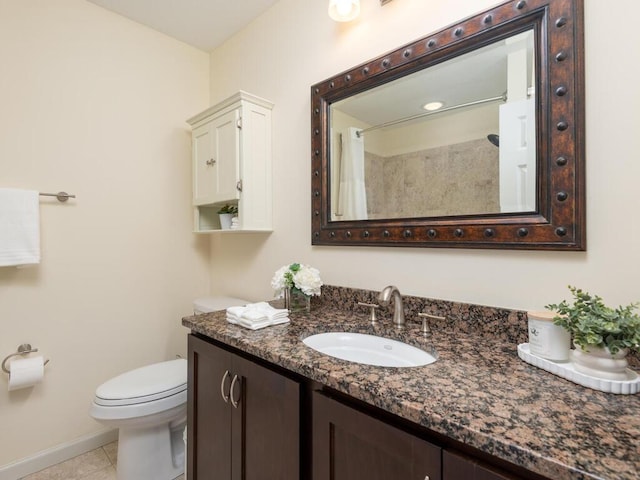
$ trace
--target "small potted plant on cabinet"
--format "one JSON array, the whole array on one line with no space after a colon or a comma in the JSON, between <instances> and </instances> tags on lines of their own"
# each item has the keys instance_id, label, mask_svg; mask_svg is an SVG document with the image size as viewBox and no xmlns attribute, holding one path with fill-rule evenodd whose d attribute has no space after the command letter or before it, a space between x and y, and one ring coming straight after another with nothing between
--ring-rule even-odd
<instances>
[{"instance_id":1,"label":"small potted plant on cabinet","mask_svg":"<svg viewBox=\"0 0 640 480\"><path fill-rule=\"evenodd\" d=\"M630 350L640 351L640 318L634 311L638 305L633 303L624 307L620 306L614 309L605 305L601 297L583 291L575 287L568 286L575 300L571 304L564 300L558 304L550 304L545 307L555 312L554 323L564 328L571 333L575 349L571 351L572 362L576 371L592 376L612 380L624 381L629 379L628 364L626 356Z\"/></svg>"},{"instance_id":2,"label":"small potted plant on cabinet","mask_svg":"<svg viewBox=\"0 0 640 480\"><path fill-rule=\"evenodd\" d=\"M234 204L224 204L218 211L220 221L221 229L226 230L231 228L232 218L238 214L238 206Z\"/></svg>"}]
</instances>

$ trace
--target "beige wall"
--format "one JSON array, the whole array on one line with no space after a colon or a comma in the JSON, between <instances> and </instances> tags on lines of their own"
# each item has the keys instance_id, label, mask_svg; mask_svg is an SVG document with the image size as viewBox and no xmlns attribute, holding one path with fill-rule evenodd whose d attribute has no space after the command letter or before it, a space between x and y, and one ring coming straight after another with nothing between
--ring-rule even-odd
<instances>
[{"instance_id":1,"label":"beige wall","mask_svg":"<svg viewBox=\"0 0 640 480\"><path fill-rule=\"evenodd\" d=\"M0 377L0 466L102 428L85 415L97 384L119 372L184 352L184 332L178 318L190 312L192 299L209 291L257 299L271 296L269 282L276 268L295 259L318 267L326 283L376 289L395 282L404 293L459 301L527 309L564 298L566 283L597 291L613 304L640 299L636 271L640 263L640 222L632 210L640 204L637 120L640 96L634 81L640 72L624 45L640 45L640 32L609 21L610 5L599 0L586 0L586 41L588 201L588 253L483 251L475 250L314 247L310 246L310 85L492 5L494 0L427 2L423 0L396 0L381 8L377 0L362 0L362 17L346 26L328 20L325 1L282 0L211 55L210 86L207 55L80 0L0 0L0 186L56 191L61 188L79 196L67 205L42 200L43 265L30 270L0 269L0 357L28 340L50 359L45 383L30 391L6 393L6 376ZM240 89L274 100L274 232L270 235L191 235L189 136L184 119ZM619 0L615 5L629 17L640 14L640 5L631 0Z\"/></svg>"},{"instance_id":2,"label":"beige wall","mask_svg":"<svg viewBox=\"0 0 640 480\"><path fill-rule=\"evenodd\" d=\"M629 46L640 44L640 30L622 27L610 15L610 4L597 0L586 0L586 94L588 230L588 252L558 252L340 247L311 247L310 242L310 85L499 2L492 0L432 2L421 0L395 0L381 8L377 0L362 0L362 16L356 23L343 25L332 22L326 15L327 1L282 0L211 55L211 101L222 99L240 88L274 101L274 232L270 236L212 237L212 290L219 292L249 295L256 298L271 296L269 281L276 268L291 261L307 262L319 268L326 283L379 290L387 284L397 284L403 293L489 305L529 309L567 297L566 284L574 284L604 296L611 304L640 300L637 272L640 262L640 222L634 210L640 205L640 162L636 161L640 147L637 117L640 106L640 93L637 88L638 63L630 60ZM618 0L615 7L629 18L640 14L640 4L631 0Z\"/></svg>"},{"instance_id":3,"label":"beige wall","mask_svg":"<svg viewBox=\"0 0 640 480\"><path fill-rule=\"evenodd\" d=\"M14 351L22 342L29 342L50 359L44 383L33 389L8 393L5 373L0 373L0 467L104 428L87 416L96 386L119 372L186 353L185 332L179 317L190 313L192 298L208 293L208 240L191 234L190 132L184 120L209 105L208 55L81 0L0 0L0 186L49 191L65 190L78 196L64 205L49 199L41 200L42 264L30 269L0 268L0 358Z\"/></svg>"}]
</instances>

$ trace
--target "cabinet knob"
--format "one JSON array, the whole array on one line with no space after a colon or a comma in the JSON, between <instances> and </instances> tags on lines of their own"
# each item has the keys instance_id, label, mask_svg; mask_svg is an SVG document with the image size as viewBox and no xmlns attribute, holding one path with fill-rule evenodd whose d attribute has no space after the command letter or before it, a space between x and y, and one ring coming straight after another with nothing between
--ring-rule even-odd
<instances>
[{"instance_id":1,"label":"cabinet knob","mask_svg":"<svg viewBox=\"0 0 640 480\"><path fill-rule=\"evenodd\" d=\"M226 395L224 390L225 382L229 376L230 372L226 370L222 378L220 386L220 390L222 398L226 404L227 402L228 404L229 398L230 397L227 393ZM231 387L230 386L229 393L231 389Z\"/></svg>"},{"instance_id":2,"label":"cabinet knob","mask_svg":"<svg viewBox=\"0 0 640 480\"><path fill-rule=\"evenodd\" d=\"M242 180L238 180L240 181L237 181L236 186L237 190L241 192L242 192Z\"/></svg>"},{"instance_id":3,"label":"cabinet knob","mask_svg":"<svg viewBox=\"0 0 640 480\"><path fill-rule=\"evenodd\" d=\"M238 401L237 402L234 398L234 388L239 379L238 375L234 375L234 376L231 383L229 391L230 391L229 395L231 402L231 403L234 408L238 408L240 397L238 397Z\"/></svg>"},{"instance_id":4,"label":"cabinet knob","mask_svg":"<svg viewBox=\"0 0 640 480\"><path fill-rule=\"evenodd\" d=\"M212 158L208 160L204 163L209 166L213 166L216 162L216 160Z\"/></svg>"}]
</instances>

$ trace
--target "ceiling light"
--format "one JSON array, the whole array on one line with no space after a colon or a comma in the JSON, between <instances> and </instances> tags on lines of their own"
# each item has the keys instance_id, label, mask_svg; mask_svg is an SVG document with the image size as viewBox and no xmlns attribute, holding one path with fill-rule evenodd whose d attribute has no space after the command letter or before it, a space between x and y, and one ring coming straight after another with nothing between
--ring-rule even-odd
<instances>
[{"instance_id":1,"label":"ceiling light","mask_svg":"<svg viewBox=\"0 0 640 480\"><path fill-rule=\"evenodd\" d=\"M330 0L328 12L330 17L334 20L340 22L347 22L353 20L359 15L360 9L360 0Z\"/></svg>"},{"instance_id":2,"label":"ceiling light","mask_svg":"<svg viewBox=\"0 0 640 480\"><path fill-rule=\"evenodd\" d=\"M435 102L430 102L424 105L422 109L429 111L434 111L439 109L443 107L444 103L440 101L433 101Z\"/></svg>"}]
</instances>

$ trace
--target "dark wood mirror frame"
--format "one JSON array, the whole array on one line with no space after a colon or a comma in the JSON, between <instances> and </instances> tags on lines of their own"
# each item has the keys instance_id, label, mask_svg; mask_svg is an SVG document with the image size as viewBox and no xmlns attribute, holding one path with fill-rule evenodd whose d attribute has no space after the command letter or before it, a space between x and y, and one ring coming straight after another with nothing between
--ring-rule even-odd
<instances>
[{"instance_id":1,"label":"dark wood mirror frame","mask_svg":"<svg viewBox=\"0 0 640 480\"><path fill-rule=\"evenodd\" d=\"M586 250L584 128L584 61L583 0L517 0L507 2L441 30L312 86L311 91L312 207L312 245L337 245L566 250ZM329 172L329 107L334 102L452 58L528 29L534 29L536 54L536 97L537 207L535 212L527 213L331 222Z\"/></svg>"}]
</instances>

